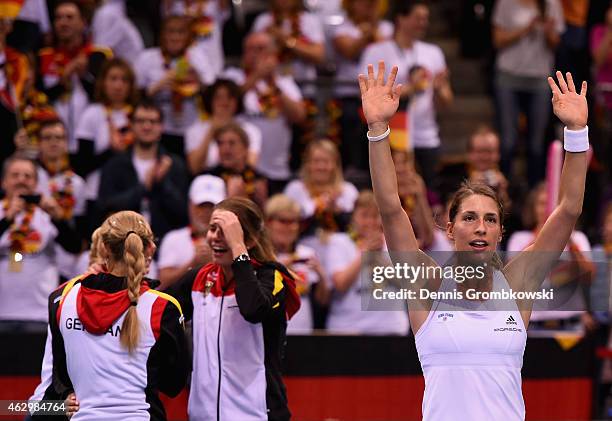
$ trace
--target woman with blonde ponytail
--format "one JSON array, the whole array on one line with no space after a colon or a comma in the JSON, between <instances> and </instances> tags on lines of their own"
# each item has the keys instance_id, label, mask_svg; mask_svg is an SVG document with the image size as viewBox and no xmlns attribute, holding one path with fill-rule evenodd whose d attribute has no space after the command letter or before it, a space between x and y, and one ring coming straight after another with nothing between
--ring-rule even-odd
<instances>
[{"instance_id":1,"label":"woman with blonde ponytail","mask_svg":"<svg viewBox=\"0 0 612 421\"><path fill-rule=\"evenodd\" d=\"M234 197L216 204L206 238L213 251L213 262L189 272L172 287L170 293L177 297L183 306L186 318L193 319L194 355L188 410L190 420L286 420L290 418L285 388L280 372L282 348L285 341L287 322L297 311L300 305L294 279L288 270L276 261L272 244L264 228L264 218L258 206L249 199Z\"/></svg>"},{"instance_id":2,"label":"woman with blonde ponytail","mask_svg":"<svg viewBox=\"0 0 612 421\"><path fill-rule=\"evenodd\" d=\"M50 326L52 341L54 381L52 386L62 399L73 393L78 397L78 420L166 420L165 412L158 395L159 390L170 396L176 396L184 386L189 368L183 322L183 317L179 303L170 296L154 290L154 283L145 278L149 262L155 250L151 228L140 214L130 211L122 211L108 217L94 235L94 252L98 260L90 272L65 284L57 298L50 302ZM100 245L95 245L98 236Z\"/></svg>"}]
</instances>

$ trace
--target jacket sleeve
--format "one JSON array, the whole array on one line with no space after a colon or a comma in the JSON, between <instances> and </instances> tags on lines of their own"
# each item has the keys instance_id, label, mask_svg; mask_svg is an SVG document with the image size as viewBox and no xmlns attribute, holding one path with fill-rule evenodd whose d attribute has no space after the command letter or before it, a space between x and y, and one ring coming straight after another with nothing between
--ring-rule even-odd
<instances>
[{"instance_id":1,"label":"jacket sleeve","mask_svg":"<svg viewBox=\"0 0 612 421\"><path fill-rule=\"evenodd\" d=\"M130 178L128 174L134 170L123 164L126 160L124 155L118 155L112 159L103 167L101 175L98 201L104 214L121 210L139 210L145 190L144 186Z\"/></svg>"},{"instance_id":2,"label":"jacket sleeve","mask_svg":"<svg viewBox=\"0 0 612 421\"><path fill-rule=\"evenodd\" d=\"M51 346L52 344L53 371L52 386L57 397L58 395L60 400L64 400L74 389L67 370L66 354L63 337L60 331L57 319L61 294L61 291L59 294L55 293L51 294L49 298L49 326L52 337Z\"/></svg>"},{"instance_id":3,"label":"jacket sleeve","mask_svg":"<svg viewBox=\"0 0 612 421\"><path fill-rule=\"evenodd\" d=\"M267 266L260 267L256 272L251 262L233 262L232 269L236 284L235 293L240 312L245 319L252 323L261 323L275 311L284 311L284 303L285 293L281 275L275 268Z\"/></svg>"},{"instance_id":4,"label":"jacket sleeve","mask_svg":"<svg viewBox=\"0 0 612 421\"><path fill-rule=\"evenodd\" d=\"M155 375L154 386L160 391L171 397L177 396L185 386L189 372L191 368L190 357L184 329L184 317L179 307L169 300L158 298L158 300L163 300L165 304L159 327L159 336L151 351L149 359L149 368Z\"/></svg>"},{"instance_id":5,"label":"jacket sleeve","mask_svg":"<svg viewBox=\"0 0 612 421\"><path fill-rule=\"evenodd\" d=\"M100 168L113 157L114 153L110 148L99 154L95 154L95 141L92 139L77 138L78 146L78 152L71 155L71 164L76 173L82 177L85 178L95 170Z\"/></svg>"},{"instance_id":6,"label":"jacket sleeve","mask_svg":"<svg viewBox=\"0 0 612 421\"><path fill-rule=\"evenodd\" d=\"M193 308L192 295L191 297L194 282L201 267L190 270L185 274L176 282L173 284L166 290L164 292L176 298L180 305L184 316L187 320L191 320L193 316Z\"/></svg>"},{"instance_id":7,"label":"jacket sleeve","mask_svg":"<svg viewBox=\"0 0 612 421\"><path fill-rule=\"evenodd\" d=\"M166 219L171 225L183 225L188 223L187 206L187 192L189 184L187 170L181 160L172 155L172 165L170 170L166 176L158 183L153 187L162 199L160 204Z\"/></svg>"},{"instance_id":8,"label":"jacket sleeve","mask_svg":"<svg viewBox=\"0 0 612 421\"><path fill-rule=\"evenodd\" d=\"M55 240L63 249L69 253L73 254L77 254L81 251L82 245L81 237L79 233L68 221L52 219L52 223L57 228L58 234Z\"/></svg>"}]
</instances>

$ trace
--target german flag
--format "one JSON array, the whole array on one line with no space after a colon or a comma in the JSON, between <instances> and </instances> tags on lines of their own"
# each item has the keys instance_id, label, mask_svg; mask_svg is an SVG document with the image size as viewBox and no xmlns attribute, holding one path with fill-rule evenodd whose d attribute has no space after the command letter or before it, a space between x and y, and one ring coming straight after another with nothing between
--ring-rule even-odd
<instances>
[{"instance_id":1,"label":"german flag","mask_svg":"<svg viewBox=\"0 0 612 421\"><path fill-rule=\"evenodd\" d=\"M392 118L389 123L389 125L391 132L389 137L390 147L395 150L403 150L407 151L412 149L409 137L409 132L408 113L404 111L398 111Z\"/></svg>"},{"instance_id":2,"label":"german flag","mask_svg":"<svg viewBox=\"0 0 612 421\"><path fill-rule=\"evenodd\" d=\"M0 0L0 19L15 19L19 13L21 8L23 4L23 0Z\"/></svg>"}]
</instances>

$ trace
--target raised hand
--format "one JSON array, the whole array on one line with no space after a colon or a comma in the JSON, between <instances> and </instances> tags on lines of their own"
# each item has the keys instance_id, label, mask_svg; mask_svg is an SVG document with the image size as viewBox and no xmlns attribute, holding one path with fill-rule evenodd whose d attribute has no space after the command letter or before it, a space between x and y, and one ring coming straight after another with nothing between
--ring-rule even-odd
<instances>
[{"instance_id":1,"label":"raised hand","mask_svg":"<svg viewBox=\"0 0 612 421\"><path fill-rule=\"evenodd\" d=\"M580 130L586 126L588 118L588 107L586 98L587 88L587 84L585 80L582 84L580 93L576 92L572 76L569 72L566 73L567 83L560 71L556 71L556 75L558 80L558 85L552 77L548 77L548 82L553 94L552 101L554 114L571 130Z\"/></svg>"},{"instance_id":2,"label":"raised hand","mask_svg":"<svg viewBox=\"0 0 612 421\"><path fill-rule=\"evenodd\" d=\"M385 63L381 60L378 65L378 74L376 78L374 76L374 71L372 63L368 65L368 74L367 78L362 74L359 75L359 84L361 93L363 110L367 122L371 130L375 126L382 126L384 131L389 121L398 109L401 89L401 84L394 86L398 70L397 66L393 67L386 83L384 82L385 67Z\"/></svg>"}]
</instances>

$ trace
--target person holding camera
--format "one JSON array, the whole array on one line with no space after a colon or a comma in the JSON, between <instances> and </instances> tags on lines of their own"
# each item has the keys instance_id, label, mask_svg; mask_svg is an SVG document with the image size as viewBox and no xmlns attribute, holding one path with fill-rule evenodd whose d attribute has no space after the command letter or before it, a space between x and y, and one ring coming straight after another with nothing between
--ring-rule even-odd
<instances>
[{"instance_id":1,"label":"person holding camera","mask_svg":"<svg viewBox=\"0 0 612 421\"><path fill-rule=\"evenodd\" d=\"M57 243L68 253L79 253L81 246L80 237L62 217L62 208L53 197L35 194L37 185L37 168L34 162L17 154L6 160L3 167L1 187L5 194L0 206L0 285L0 329L7 330L34 331L45 331L48 317L47 306L47 297L58 285L59 277L54 248Z\"/></svg>"}]
</instances>

